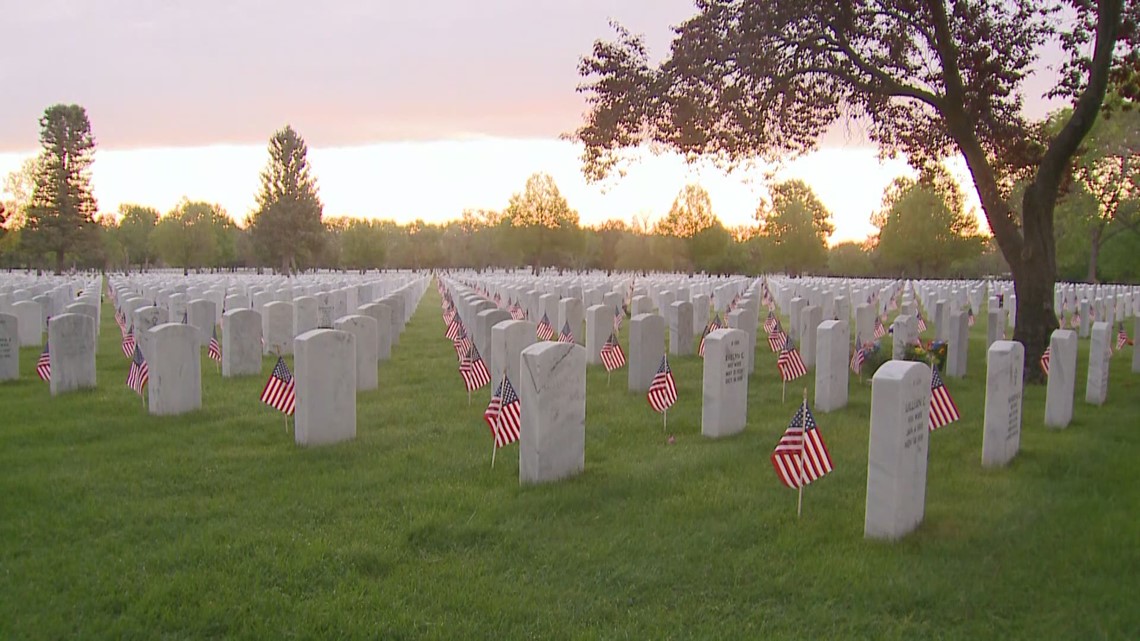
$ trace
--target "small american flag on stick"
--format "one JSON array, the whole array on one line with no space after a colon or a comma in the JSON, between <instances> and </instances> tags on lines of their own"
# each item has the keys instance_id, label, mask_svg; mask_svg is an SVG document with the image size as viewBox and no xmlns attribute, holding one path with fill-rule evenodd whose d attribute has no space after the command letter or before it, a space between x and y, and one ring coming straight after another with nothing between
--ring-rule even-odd
<instances>
[{"instance_id":1,"label":"small american flag on stick","mask_svg":"<svg viewBox=\"0 0 1140 641\"><path fill-rule=\"evenodd\" d=\"M929 430L933 431L950 423L960 419L960 414L936 366L932 367L931 397L929 419Z\"/></svg>"},{"instance_id":2,"label":"small american flag on stick","mask_svg":"<svg viewBox=\"0 0 1140 641\"><path fill-rule=\"evenodd\" d=\"M667 361L667 356L663 356L660 366L649 388L647 396L650 406L659 413L664 412L677 401L677 393L674 379Z\"/></svg>"},{"instance_id":3,"label":"small american flag on stick","mask_svg":"<svg viewBox=\"0 0 1140 641\"><path fill-rule=\"evenodd\" d=\"M626 362L625 356L620 345L612 332L600 351L600 357L608 373L623 366Z\"/></svg>"},{"instance_id":4,"label":"small american flag on stick","mask_svg":"<svg viewBox=\"0 0 1140 641\"><path fill-rule=\"evenodd\" d=\"M521 402L508 378L505 374L483 415L492 432L496 449L519 440L521 429Z\"/></svg>"},{"instance_id":5,"label":"small american flag on stick","mask_svg":"<svg viewBox=\"0 0 1140 641\"><path fill-rule=\"evenodd\" d=\"M261 401L288 415L293 415L296 403L294 378L282 357L280 355L261 395Z\"/></svg>"}]
</instances>

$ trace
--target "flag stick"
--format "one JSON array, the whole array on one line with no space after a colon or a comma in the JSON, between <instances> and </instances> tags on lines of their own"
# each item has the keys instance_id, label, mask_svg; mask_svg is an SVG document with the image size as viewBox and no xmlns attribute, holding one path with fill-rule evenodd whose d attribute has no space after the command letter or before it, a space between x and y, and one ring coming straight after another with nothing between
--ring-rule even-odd
<instances>
[{"instance_id":1,"label":"flag stick","mask_svg":"<svg viewBox=\"0 0 1140 641\"><path fill-rule=\"evenodd\" d=\"M663 412L663 434L667 429L667 410L666 408Z\"/></svg>"},{"instance_id":2,"label":"flag stick","mask_svg":"<svg viewBox=\"0 0 1140 641\"><path fill-rule=\"evenodd\" d=\"M785 402L786 398L786 380L784 380L782 384L782 390L781 403Z\"/></svg>"},{"instance_id":3,"label":"flag stick","mask_svg":"<svg viewBox=\"0 0 1140 641\"><path fill-rule=\"evenodd\" d=\"M611 371L607 369L607 387L609 387L612 373Z\"/></svg>"},{"instance_id":4,"label":"flag stick","mask_svg":"<svg viewBox=\"0 0 1140 641\"><path fill-rule=\"evenodd\" d=\"M797 518L800 518L802 511L802 502L804 481L803 470L803 457L806 446L806 430L807 396L807 388L804 386L801 420L801 446L799 456L799 471L800 475L798 492L797 509Z\"/></svg>"},{"instance_id":5,"label":"flag stick","mask_svg":"<svg viewBox=\"0 0 1140 641\"><path fill-rule=\"evenodd\" d=\"M492 446L492 451L491 468L493 469L495 465L495 461L497 450L497 446L493 437ZM498 418L496 418L496 428L498 423Z\"/></svg>"},{"instance_id":6,"label":"flag stick","mask_svg":"<svg viewBox=\"0 0 1140 641\"><path fill-rule=\"evenodd\" d=\"M470 389L468 389L468 404L470 407L472 400L472 394Z\"/></svg>"}]
</instances>

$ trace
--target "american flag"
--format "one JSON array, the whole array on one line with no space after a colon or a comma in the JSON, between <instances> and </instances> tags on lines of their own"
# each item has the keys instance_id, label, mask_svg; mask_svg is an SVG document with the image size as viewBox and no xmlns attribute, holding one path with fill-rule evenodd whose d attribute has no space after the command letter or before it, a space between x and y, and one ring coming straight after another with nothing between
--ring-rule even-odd
<instances>
[{"instance_id":1,"label":"american flag","mask_svg":"<svg viewBox=\"0 0 1140 641\"><path fill-rule=\"evenodd\" d=\"M673 405L677 399L677 393L673 376L667 361L667 356L663 356L660 366L649 388L647 397L650 405L657 412L663 412Z\"/></svg>"},{"instance_id":2,"label":"american flag","mask_svg":"<svg viewBox=\"0 0 1140 641\"><path fill-rule=\"evenodd\" d=\"M486 365L475 346L471 345L469 350L465 354L460 362L459 369L460 374L463 379L467 391L473 391L482 387L490 383L491 378L490 373Z\"/></svg>"},{"instance_id":3,"label":"american flag","mask_svg":"<svg viewBox=\"0 0 1140 641\"><path fill-rule=\"evenodd\" d=\"M288 415L293 415L296 403L294 378L282 357L279 357L261 395L261 401Z\"/></svg>"},{"instance_id":4,"label":"american flag","mask_svg":"<svg viewBox=\"0 0 1140 641\"><path fill-rule=\"evenodd\" d=\"M624 317L619 307L615 305L614 314L613 325L615 333L620 332L621 327Z\"/></svg>"},{"instance_id":5,"label":"american flag","mask_svg":"<svg viewBox=\"0 0 1140 641\"><path fill-rule=\"evenodd\" d=\"M782 330L778 323L776 328L767 335L770 351L777 352L782 348L787 339L787 335Z\"/></svg>"},{"instance_id":6,"label":"american flag","mask_svg":"<svg viewBox=\"0 0 1140 641\"><path fill-rule=\"evenodd\" d=\"M935 365L932 373L930 410L929 415L929 430L933 431L950 423L960 419L960 414L941 377Z\"/></svg>"},{"instance_id":7,"label":"american flag","mask_svg":"<svg viewBox=\"0 0 1140 641\"><path fill-rule=\"evenodd\" d=\"M1124 328L1123 323L1119 323L1119 327L1117 336L1116 349L1118 351L1122 350L1124 346L1130 342L1127 334Z\"/></svg>"},{"instance_id":8,"label":"american flag","mask_svg":"<svg viewBox=\"0 0 1140 641\"><path fill-rule=\"evenodd\" d=\"M508 377L504 376L484 413L484 418L490 427L493 435L496 449L519 440L521 429L521 403Z\"/></svg>"},{"instance_id":9,"label":"american flag","mask_svg":"<svg viewBox=\"0 0 1140 641\"><path fill-rule=\"evenodd\" d=\"M831 458L810 409L805 401L797 411L771 455L771 462L781 482L787 486L796 489L803 487L832 471L833 467Z\"/></svg>"},{"instance_id":10,"label":"american flag","mask_svg":"<svg viewBox=\"0 0 1140 641\"><path fill-rule=\"evenodd\" d=\"M975 325L976 321L975 315L973 311L972 312L972 307L968 307L968 327L972 327Z\"/></svg>"},{"instance_id":11,"label":"american flag","mask_svg":"<svg viewBox=\"0 0 1140 641\"><path fill-rule=\"evenodd\" d=\"M925 332L927 328L926 322L920 310L917 314L918 322L918 329L919 333Z\"/></svg>"},{"instance_id":12,"label":"american flag","mask_svg":"<svg viewBox=\"0 0 1140 641\"><path fill-rule=\"evenodd\" d=\"M857 336L852 357L850 363L850 370L857 375L861 374L861 369L866 357L866 351L867 347L861 343L860 337Z\"/></svg>"},{"instance_id":13,"label":"american flag","mask_svg":"<svg viewBox=\"0 0 1140 641\"><path fill-rule=\"evenodd\" d=\"M444 336L450 340L454 341L464 329L461 321L457 318L453 317L451 321L449 321L447 328Z\"/></svg>"},{"instance_id":14,"label":"american flag","mask_svg":"<svg viewBox=\"0 0 1140 641\"><path fill-rule=\"evenodd\" d=\"M36 365L36 372L41 380L50 382L51 378L51 369L49 345L46 341L43 350L40 355Z\"/></svg>"},{"instance_id":15,"label":"american flag","mask_svg":"<svg viewBox=\"0 0 1140 641\"><path fill-rule=\"evenodd\" d=\"M149 370L146 360L142 352L141 346L136 345L126 381L126 385L141 396L143 392L143 388L146 384L148 380Z\"/></svg>"},{"instance_id":16,"label":"american flag","mask_svg":"<svg viewBox=\"0 0 1140 641\"><path fill-rule=\"evenodd\" d=\"M779 321L773 311L770 310L764 322L763 327L765 331L770 333L779 328L780 326Z\"/></svg>"},{"instance_id":17,"label":"american flag","mask_svg":"<svg viewBox=\"0 0 1140 641\"><path fill-rule=\"evenodd\" d=\"M787 381L794 380L807 374L806 366L790 337L786 337L783 348L781 350L777 360L777 366L783 381Z\"/></svg>"},{"instance_id":18,"label":"american flag","mask_svg":"<svg viewBox=\"0 0 1140 641\"><path fill-rule=\"evenodd\" d=\"M493 299L494 304L498 307L502 308L502 300L499 293L495 293Z\"/></svg>"},{"instance_id":19,"label":"american flag","mask_svg":"<svg viewBox=\"0 0 1140 641\"><path fill-rule=\"evenodd\" d=\"M702 357L704 356L705 348L705 340L711 332L723 328L723 325L719 314L716 314L712 320L706 325L699 344L698 351L698 355Z\"/></svg>"},{"instance_id":20,"label":"american flag","mask_svg":"<svg viewBox=\"0 0 1140 641\"><path fill-rule=\"evenodd\" d=\"M510 313L513 320L523 320L525 317L525 312L519 303L515 302L510 308Z\"/></svg>"},{"instance_id":21,"label":"american flag","mask_svg":"<svg viewBox=\"0 0 1140 641\"><path fill-rule=\"evenodd\" d=\"M554 330L546 313L544 313L537 326L536 336L539 341L550 341L554 336Z\"/></svg>"},{"instance_id":22,"label":"american flag","mask_svg":"<svg viewBox=\"0 0 1140 641\"><path fill-rule=\"evenodd\" d=\"M116 323L120 329L121 333L125 333L127 329L127 325L125 316L120 309L115 311L114 318Z\"/></svg>"},{"instance_id":23,"label":"american flag","mask_svg":"<svg viewBox=\"0 0 1140 641\"><path fill-rule=\"evenodd\" d=\"M1051 354L1051 347L1047 346L1042 355L1040 360L1040 364L1041 368L1047 377L1049 374L1049 370Z\"/></svg>"},{"instance_id":24,"label":"american flag","mask_svg":"<svg viewBox=\"0 0 1140 641\"><path fill-rule=\"evenodd\" d=\"M133 325L130 330L126 333L123 336L121 344L122 351L125 357L129 359L132 358L135 350L135 338L133 332Z\"/></svg>"},{"instance_id":25,"label":"american flag","mask_svg":"<svg viewBox=\"0 0 1140 641\"><path fill-rule=\"evenodd\" d=\"M574 334L569 325L568 321L566 321L559 335L558 340L560 342L564 342L573 343L575 340Z\"/></svg>"},{"instance_id":26,"label":"american flag","mask_svg":"<svg viewBox=\"0 0 1140 641\"><path fill-rule=\"evenodd\" d=\"M211 338L208 345L208 357L217 362L221 362L222 358L221 347L217 335L216 325L213 329Z\"/></svg>"},{"instance_id":27,"label":"american flag","mask_svg":"<svg viewBox=\"0 0 1140 641\"><path fill-rule=\"evenodd\" d=\"M623 366L626 362L625 356L620 345L617 340L614 333L611 334L600 351L600 356L608 373Z\"/></svg>"},{"instance_id":28,"label":"american flag","mask_svg":"<svg viewBox=\"0 0 1140 641\"><path fill-rule=\"evenodd\" d=\"M463 357L468 353L473 346L471 339L467 335L461 325L460 332L453 341L453 348L455 349L457 357L462 361Z\"/></svg>"},{"instance_id":29,"label":"american flag","mask_svg":"<svg viewBox=\"0 0 1140 641\"><path fill-rule=\"evenodd\" d=\"M1078 310L1074 312L1070 319L1070 324L1071 328L1076 329L1080 328L1081 322L1081 318Z\"/></svg>"},{"instance_id":30,"label":"american flag","mask_svg":"<svg viewBox=\"0 0 1140 641\"><path fill-rule=\"evenodd\" d=\"M880 318L876 316L874 323L873 330L874 338L877 339L881 338L887 334L886 330Z\"/></svg>"}]
</instances>

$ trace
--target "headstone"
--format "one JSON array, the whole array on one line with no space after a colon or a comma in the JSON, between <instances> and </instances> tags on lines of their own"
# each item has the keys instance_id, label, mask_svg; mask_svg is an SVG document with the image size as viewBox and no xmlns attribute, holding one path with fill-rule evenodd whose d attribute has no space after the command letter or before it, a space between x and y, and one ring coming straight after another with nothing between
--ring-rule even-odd
<instances>
[{"instance_id":1,"label":"headstone","mask_svg":"<svg viewBox=\"0 0 1140 641\"><path fill-rule=\"evenodd\" d=\"M520 485L555 481L581 473L584 467L586 394L585 383L585 351L583 347L570 343L542 342L528 347L522 351L520 358L520 380L515 384L520 388L521 408L521 427L519 455L519 475Z\"/></svg>"},{"instance_id":2,"label":"headstone","mask_svg":"<svg viewBox=\"0 0 1140 641\"><path fill-rule=\"evenodd\" d=\"M309 296L303 296L293 299L293 333L297 335L322 327L320 316L320 306L317 298ZM328 324L323 328L331 328L331 320L332 306L326 306L324 311Z\"/></svg>"},{"instance_id":3,"label":"headstone","mask_svg":"<svg viewBox=\"0 0 1140 641\"><path fill-rule=\"evenodd\" d=\"M294 316L292 303L276 301L265 304L262 313L262 320L263 326L262 333L265 343L265 353L283 355L292 354L294 349L294 337L293 326Z\"/></svg>"},{"instance_id":4,"label":"headstone","mask_svg":"<svg viewBox=\"0 0 1140 641\"><path fill-rule=\"evenodd\" d=\"M354 439L356 435L356 376L355 339L351 333L329 329L315 329L296 337L295 382L296 397L295 418L295 442L301 446L329 444Z\"/></svg>"},{"instance_id":5,"label":"headstone","mask_svg":"<svg viewBox=\"0 0 1140 641\"><path fill-rule=\"evenodd\" d=\"M896 360L902 360L906 350L907 346L914 344L918 340L919 334L916 316L905 315L901 315L895 319L891 335L892 349L892 358ZM869 339L865 338L861 339L865 341Z\"/></svg>"},{"instance_id":6,"label":"headstone","mask_svg":"<svg viewBox=\"0 0 1140 641\"><path fill-rule=\"evenodd\" d=\"M943 299L939 299L935 303L934 311L935 333L936 340L947 341L947 329L949 318L949 304L947 300Z\"/></svg>"},{"instance_id":7,"label":"headstone","mask_svg":"<svg viewBox=\"0 0 1140 641\"><path fill-rule=\"evenodd\" d=\"M21 347L41 345L43 340L43 317L42 308L39 303L25 300L17 302L11 305L11 313L18 319L19 343Z\"/></svg>"},{"instance_id":8,"label":"headstone","mask_svg":"<svg viewBox=\"0 0 1140 641\"><path fill-rule=\"evenodd\" d=\"M737 329L718 329L708 334L705 339L705 349L703 369L702 432L704 436L715 438L736 434L744 429L747 418L748 375L746 353L748 342L746 333Z\"/></svg>"},{"instance_id":9,"label":"headstone","mask_svg":"<svg viewBox=\"0 0 1140 641\"><path fill-rule=\"evenodd\" d=\"M791 298L789 309L789 323L788 332L793 341L798 343L801 341L799 334L802 328L802 322L801 317L802 311L808 304L807 300L799 297Z\"/></svg>"},{"instance_id":10,"label":"headstone","mask_svg":"<svg viewBox=\"0 0 1140 641\"><path fill-rule=\"evenodd\" d=\"M892 360L881 366L873 377L866 505L864 533L867 539L897 540L913 530L923 521L928 453L928 426L932 370L924 363Z\"/></svg>"},{"instance_id":11,"label":"headstone","mask_svg":"<svg viewBox=\"0 0 1140 641\"><path fill-rule=\"evenodd\" d=\"M628 369L628 390L632 392L647 392L665 351L665 326L663 317L656 314L637 314L630 321Z\"/></svg>"},{"instance_id":12,"label":"headstone","mask_svg":"<svg viewBox=\"0 0 1140 641\"><path fill-rule=\"evenodd\" d=\"M492 379L491 384L491 395L497 389L505 371L517 390L520 373L520 358L522 350L536 342L537 323L520 320L507 320L499 323L492 327L491 337L490 366Z\"/></svg>"},{"instance_id":13,"label":"headstone","mask_svg":"<svg viewBox=\"0 0 1140 641\"><path fill-rule=\"evenodd\" d=\"M1132 350L1131 373L1140 373L1140 315L1137 315L1134 320L1134 326L1132 336L1133 343Z\"/></svg>"},{"instance_id":14,"label":"headstone","mask_svg":"<svg viewBox=\"0 0 1140 641\"><path fill-rule=\"evenodd\" d=\"M1052 333L1050 343L1050 362L1046 394L1045 425L1052 428L1066 428L1072 419L1075 385L1075 376L1077 352L1077 334L1070 330L1058 330Z\"/></svg>"},{"instance_id":15,"label":"headstone","mask_svg":"<svg viewBox=\"0 0 1140 641\"><path fill-rule=\"evenodd\" d=\"M1024 347L1019 341L996 341L987 351L987 369L982 460L983 467L997 467L1006 465L1018 453L1022 420L1022 401L1024 362Z\"/></svg>"},{"instance_id":16,"label":"headstone","mask_svg":"<svg viewBox=\"0 0 1140 641\"><path fill-rule=\"evenodd\" d=\"M633 296L631 300L631 317L652 312L652 301L646 296Z\"/></svg>"},{"instance_id":17,"label":"headstone","mask_svg":"<svg viewBox=\"0 0 1140 641\"><path fill-rule=\"evenodd\" d=\"M95 353L96 349L95 321L87 315L65 313L54 317L48 326L51 373L50 391L52 396L81 389L96 387Z\"/></svg>"},{"instance_id":18,"label":"headstone","mask_svg":"<svg viewBox=\"0 0 1140 641\"><path fill-rule=\"evenodd\" d=\"M849 362L849 329L846 320L828 320L820 323L815 333L816 360L817 366L815 377L815 402L816 410L824 413L837 410L846 406L848 401Z\"/></svg>"},{"instance_id":19,"label":"headstone","mask_svg":"<svg viewBox=\"0 0 1140 641\"><path fill-rule=\"evenodd\" d=\"M97 305L93 303L81 301L67 305L65 308L65 313L75 313L87 315L94 321L96 330L96 336L99 336L99 310Z\"/></svg>"},{"instance_id":20,"label":"headstone","mask_svg":"<svg viewBox=\"0 0 1140 641\"><path fill-rule=\"evenodd\" d=\"M147 362L148 370L147 397L149 413L153 415L177 415L201 408L201 364L199 332L193 325L177 322L161 324L147 331L149 351L144 348L143 355Z\"/></svg>"},{"instance_id":21,"label":"headstone","mask_svg":"<svg viewBox=\"0 0 1140 641\"><path fill-rule=\"evenodd\" d=\"M558 324L554 327L556 336L562 331L564 326L568 324L576 343L580 344L584 344L583 323L584 318L582 302L576 298L563 298L559 304Z\"/></svg>"},{"instance_id":22,"label":"headstone","mask_svg":"<svg viewBox=\"0 0 1140 641\"><path fill-rule=\"evenodd\" d=\"M357 312L372 317L377 323L377 353L379 361L386 361L391 358L393 326L392 321L392 307L386 304L378 303L368 303L359 307Z\"/></svg>"},{"instance_id":23,"label":"headstone","mask_svg":"<svg viewBox=\"0 0 1140 641\"><path fill-rule=\"evenodd\" d=\"M800 337L798 346L802 358L809 371L814 370L816 365L816 342L817 329L822 320L822 310L819 306L809 305L801 309L800 320L801 325L798 333Z\"/></svg>"},{"instance_id":24,"label":"headstone","mask_svg":"<svg viewBox=\"0 0 1140 641\"><path fill-rule=\"evenodd\" d=\"M8 313L0 313L0 381L15 380L19 378L19 345L18 320L16 316Z\"/></svg>"},{"instance_id":25,"label":"headstone","mask_svg":"<svg viewBox=\"0 0 1140 641\"><path fill-rule=\"evenodd\" d=\"M240 307L224 312L222 319L222 361L221 368L223 377L234 377L260 374L261 370L263 349L261 345L262 333L261 315L254 310Z\"/></svg>"},{"instance_id":26,"label":"headstone","mask_svg":"<svg viewBox=\"0 0 1140 641\"><path fill-rule=\"evenodd\" d=\"M960 309L950 312L947 327L947 357L946 374L951 377L958 378L965 377L967 372L967 358L969 342L968 335L968 314Z\"/></svg>"},{"instance_id":27,"label":"headstone","mask_svg":"<svg viewBox=\"0 0 1140 641\"><path fill-rule=\"evenodd\" d=\"M1092 325L1090 342L1088 372L1086 382L1086 403L1097 405L1103 405L1106 399L1109 377L1109 368L1112 345L1111 324L1097 321Z\"/></svg>"},{"instance_id":28,"label":"headstone","mask_svg":"<svg viewBox=\"0 0 1140 641\"><path fill-rule=\"evenodd\" d=\"M194 299L187 302L187 311L189 324L197 330L199 339L199 346L207 345L214 332L217 315L215 302L205 299Z\"/></svg>"},{"instance_id":29,"label":"headstone","mask_svg":"<svg viewBox=\"0 0 1140 641\"><path fill-rule=\"evenodd\" d=\"M480 354L485 356L490 354L491 350L491 333L494 325L507 320L511 320L510 313L502 309L494 308L482 310L476 315L472 338Z\"/></svg>"},{"instance_id":30,"label":"headstone","mask_svg":"<svg viewBox=\"0 0 1140 641\"><path fill-rule=\"evenodd\" d=\"M613 330L613 308L600 304L591 306L586 311L586 339L585 343L587 364L601 364L600 351Z\"/></svg>"},{"instance_id":31,"label":"headstone","mask_svg":"<svg viewBox=\"0 0 1140 641\"><path fill-rule=\"evenodd\" d=\"M363 391L378 389L378 372L377 325L375 319L364 315L349 315L337 319L334 323L335 329L352 334L355 340L356 390Z\"/></svg>"},{"instance_id":32,"label":"headstone","mask_svg":"<svg viewBox=\"0 0 1140 641\"><path fill-rule=\"evenodd\" d=\"M1086 299L1082 299L1079 304L1080 319L1079 328L1079 338L1085 338L1089 337L1090 329L1092 320L1090 312L1090 302Z\"/></svg>"},{"instance_id":33,"label":"headstone","mask_svg":"<svg viewBox=\"0 0 1140 641\"><path fill-rule=\"evenodd\" d=\"M669 327L670 336L669 341L669 353L680 356L693 354L694 333L692 304L687 301L676 301L671 304Z\"/></svg>"},{"instance_id":34,"label":"headstone","mask_svg":"<svg viewBox=\"0 0 1140 641\"><path fill-rule=\"evenodd\" d=\"M990 307L987 313L987 349L995 342L999 340L1003 340L1005 335L1005 316L1006 310L1001 308Z\"/></svg>"},{"instance_id":35,"label":"headstone","mask_svg":"<svg viewBox=\"0 0 1140 641\"><path fill-rule=\"evenodd\" d=\"M875 311L869 304L863 303L855 306L856 330L856 334L859 339L864 342L872 340L874 333L874 325Z\"/></svg>"}]
</instances>

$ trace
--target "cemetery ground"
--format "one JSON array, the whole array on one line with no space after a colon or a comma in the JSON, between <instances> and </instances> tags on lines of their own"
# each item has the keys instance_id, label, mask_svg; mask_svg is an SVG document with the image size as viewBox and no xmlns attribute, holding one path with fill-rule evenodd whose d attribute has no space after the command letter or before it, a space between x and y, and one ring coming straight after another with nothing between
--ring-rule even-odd
<instances>
[{"instance_id":1,"label":"cemetery ground","mask_svg":"<svg viewBox=\"0 0 1140 641\"><path fill-rule=\"evenodd\" d=\"M1140 446L1140 378L1128 372L1130 353L1113 358L1108 402L1101 408L1083 403L1088 341L1081 340L1073 423L1064 431L1044 429L1045 387L1026 388L1021 451L1007 469L981 469L985 366L985 322L971 329L968 377L946 380L964 418L931 434L925 522L895 545L863 540L870 386L853 378L848 408L817 417L836 470L804 490L802 518L796 518L796 492L780 485L768 460L812 376L790 383L784 404L774 356L760 338L745 433L718 441L700 436L701 361L697 356L670 359L680 394L665 431L643 396L626 392L626 370L587 369L586 473L568 481L532 487L518 486L518 444L501 449L491 469L492 439L481 417L490 392L480 389L469 406L450 342L444 339L436 289L430 286L389 361L380 363L380 390L359 394L356 440L313 450L296 447L281 415L257 400L273 362L266 357L261 376L222 380L202 349L203 410L176 417L151 417L124 383L127 373L109 303L103 306L96 390L52 398L33 370L39 347L21 350L21 379L0 389L0 639L117 638L416 638L1127 639L1140 635L1140 487L1135 476Z\"/></svg>"}]
</instances>

